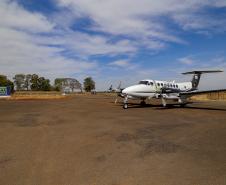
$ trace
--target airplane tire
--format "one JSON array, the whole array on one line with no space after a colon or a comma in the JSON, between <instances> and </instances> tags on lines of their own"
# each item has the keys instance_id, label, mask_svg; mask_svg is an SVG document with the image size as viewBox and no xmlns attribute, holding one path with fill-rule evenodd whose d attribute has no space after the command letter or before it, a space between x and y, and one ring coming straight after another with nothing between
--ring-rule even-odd
<instances>
[{"instance_id":1,"label":"airplane tire","mask_svg":"<svg viewBox=\"0 0 226 185\"><path fill-rule=\"evenodd\" d=\"M123 106L124 109L127 109L128 108L128 104L126 102Z\"/></svg>"},{"instance_id":2,"label":"airplane tire","mask_svg":"<svg viewBox=\"0 0 226 185\"><path fill-rule=\"evenodd\" d=\"M185 104L180 104L180 107L183 108L187 105Z\"/></svg>"},{"instance_id":3,"label":"airplane tire","mask_svg":"<svg viewBox=\"0 0 226 185\"><path fill-rule=\"evenodd\" d=\"M146 102L145 101L141 101L140 104L141 106L145 106L146 104Z\"/></svg>"}]
</instances>

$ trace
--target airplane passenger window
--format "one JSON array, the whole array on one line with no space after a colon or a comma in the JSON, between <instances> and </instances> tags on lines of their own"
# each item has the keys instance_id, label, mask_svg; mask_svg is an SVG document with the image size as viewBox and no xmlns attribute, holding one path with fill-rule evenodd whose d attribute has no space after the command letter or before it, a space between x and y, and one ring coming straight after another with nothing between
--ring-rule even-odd
<instances>
[{"instance_id":1,"label":"airplane passenger window","mask_svg":"<svg viewBox=\"0 0 226 185\"><path fill-rule=\"evenodd\" d=\"M163 83L161 83L161 86L163 86Z\"/></svg>"},{"instance_id":2,"label":"airplane passenger window","mask_svg":"<svg viewBox=\"0 0 226 185\"><path fill-rule=\"evenodd\" d=\"M158 84L157 82L157 86L160 86L159 82Z\"/></svg>"},{"instance_id":3,"label":"airplane passenger window","mask_svg":"<svg viewBox=\"0 0 226 185\"><path fill-rule=\"evenodd\" d=\"M178 88L178 85L176 85L176 88Z\"/></svg>"},{"instance_id":4,"label":"airplane passenger window","mask_svg":"<svg viewBox=\"0 0 226 185\"><path fill-rule=\"evenodd\" d=\"M170 84L170 87L172 87L172 84Z\"/></svg>"},{"instance_id":5,"label":"airplane passenger window","mask_svg":"<svg viewBox=\"0 0 226 185\"><path fill-rule=\"evenodd\" d=\"M150 82L150 85L153 86L153 82Z\"/></svg>"},{"instance_id":6,"label":"airplane passenger window","mask_svg":"<svg viewBox=\"0 0 226 185\"><path fill-rule=\"evenodd\" d=\"M172 86L175 88L175 85Z\"/></svg>"}]
</instances>

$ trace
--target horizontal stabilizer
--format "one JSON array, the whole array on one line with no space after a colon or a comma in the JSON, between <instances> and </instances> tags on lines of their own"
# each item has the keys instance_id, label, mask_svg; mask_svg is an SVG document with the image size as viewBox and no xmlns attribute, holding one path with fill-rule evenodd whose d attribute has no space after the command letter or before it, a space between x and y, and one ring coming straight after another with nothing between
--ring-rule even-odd
<instances>
[{"instance_id":1,"label":"horizontal stabilizer","mask_svg":"<svg viewBox=\"0 0 226 185\"><path fill-rule=\"evenodd\" d=\"M207 70L205 71L192 71L183 73L181 73L185 75L190 74L200 74L209 73L213 73L224 72L221 70Z\"/></svg>"}]
</instances>

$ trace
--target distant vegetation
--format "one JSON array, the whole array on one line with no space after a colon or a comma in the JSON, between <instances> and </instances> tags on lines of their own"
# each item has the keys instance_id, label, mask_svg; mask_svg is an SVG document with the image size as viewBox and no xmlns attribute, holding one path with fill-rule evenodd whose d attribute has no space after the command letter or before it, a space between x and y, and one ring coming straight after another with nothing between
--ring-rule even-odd
<instances>
[{"instance_id":1,"label":"distant vegetation","mask_svg":"<svg viewBox=\"0 0 226 185\"><path fill-rule=\"evenodd\" d=\"M82 84L77 80L73 78L56 78L54 81L54 85L50 85L50 80L44 77L40 76L36 74L17 74L13 77L13 81L10 81L6 76L2 75L0 75L0 86L10 86L13 92L14 90L19 91L59 91L68 93L77 91L82 92L83 88L82 89ZM95 89L95 83L92 77L88 77L84 79L84 83L83 83L85 91L89 92Z\"/></svg>"},{"instance_id":2,"label":"distant vegetation","mask_svg":"<svg viewBox=\"0 0 226 185\"><path fill-rule=\"evenodd\" d=\"M55 88L57 91L70 92L75 92L73 91L78 90L82 92L82 87L81 83L77 80L72 78L56 78L54 83L55 87Z\"/></svg>"},{"instance_id":3,"label":"distant vegetation","mask_svg":"<svg viewBox=\"0 0 226 185\"><path fill-rule=\"evenodd\" d=\"M26 90L39 91L48 91L52 90L49 79L45 79L44 77L40 77L36 74L26 74L28 75L22 74L16 74L13 79L14 81L15 89L18 91Z\"/></svg>"},{"instance_id":4,"label":"distant vegetation","mask_svg":"<svg viewBox=\"0 0 226 185\"><path fill-rule=\"evenodd\" d=\"M88 77L84 79L84 81L83 86L84 84L84 89L86 92L90 92L95 89L95 83L92 78L93 77Z\"/></svg>"}]
</instances>

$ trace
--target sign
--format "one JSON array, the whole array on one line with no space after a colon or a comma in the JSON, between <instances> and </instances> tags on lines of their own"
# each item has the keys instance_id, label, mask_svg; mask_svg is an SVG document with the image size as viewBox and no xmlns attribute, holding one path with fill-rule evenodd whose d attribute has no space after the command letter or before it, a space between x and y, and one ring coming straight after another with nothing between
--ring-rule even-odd
<instances>
[{"instance_id":1,"label":"sign","mask_svg":"<svg viewBox=\"0 0 226 185\"><path fill-rule=\"evenodd\" d=\"M10 87L0 87L0 96L10 96L11 92Z\"/></svg>"}]
</instances>

